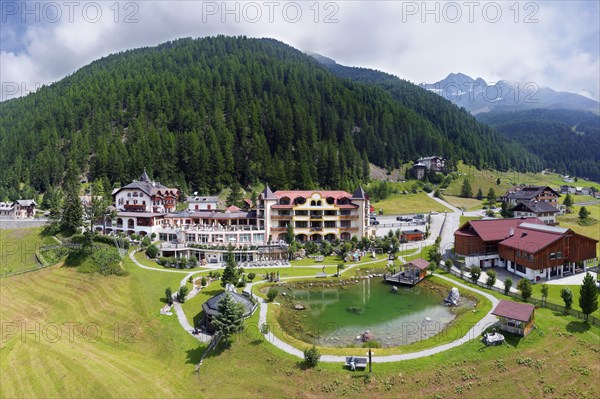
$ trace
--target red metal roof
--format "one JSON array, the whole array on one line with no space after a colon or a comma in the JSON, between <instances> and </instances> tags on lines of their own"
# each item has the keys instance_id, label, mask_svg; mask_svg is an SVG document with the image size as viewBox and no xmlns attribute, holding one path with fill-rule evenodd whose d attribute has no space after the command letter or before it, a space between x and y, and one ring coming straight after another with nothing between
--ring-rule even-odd
<instances>
[{"instance_id":1,"label":"red metal roof","mask_svg":"<svg viewBox=\"0 0 600 399\"><path fill-rule=\"evenodd\" d=\"M468 231L468 226L470 225L474 231L484 242L491 241L499 241L509 237L509 232L511 228L516 229L520 224L525 222L532 223L543 224L538 218L513 218L511 219L493 219L471 220L459 231L464 235L469 235L473 234Z\"/></svg>"},{"instance_id":2,"label":"red metal roof","mask_svg":"<svg viewBox=\"0 0 600 399\"><path fill-rule=\"evenodd\" d=\"M353 195L345 191L335 190L279 190L274 193L277 198L288 197L292 202L295 198L300 197L309 198L312 194L317 193L323 198L332 197L336 199L345 198L350 199Z\"/></svg>"},{"instance_id":3,"label":"red metal roof","mask_svg":"<svg viewBox=\"0 0 600 399\"><path fill-rule=\"evenodd\" d=\"M502 241L500 245L516 249L524 250L530 253L536 253L538 252L552 243L562 238L565 234L541 231L519 227L514 230L514 236L508 238Z\"/></svg>"},{"instance_id":4,"label":"red metal roof","mask_svg":"<svg viewBox=\"0 0 600 399\"><path fill-rule=\"evenodd\" d=\"M425 270L430 264L429 262L423 259L419 258L420 259L416 259L407 263L407 265L412 265L422 270Z\"/></svg>"},{"instance_id":5,"label":"red metal roof","mask_svg":"<svg viewBox=\"0 0 600 399\"><path fill-rule=\"evenodd\" d=\"M505 300L501 300L497 306L492 313L494 315L511 319L525 322L529 320L535 308L534 306L529 304L523 303L514 302Z\"/></svg>"}]
</instances>

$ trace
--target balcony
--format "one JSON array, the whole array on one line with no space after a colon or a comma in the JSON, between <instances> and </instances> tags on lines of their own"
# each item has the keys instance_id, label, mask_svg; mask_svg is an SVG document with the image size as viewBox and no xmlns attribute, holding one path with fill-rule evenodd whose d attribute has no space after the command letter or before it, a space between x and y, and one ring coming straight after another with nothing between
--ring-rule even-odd
<instances>
[{"instance_id":1,"label":"balcony","mask_svg":"<svg viewBox=\"0 0 600 399\"><path fill-rule=\"evenodd\" d=\"M351 215L353 214L350 214L346 215L340 215L340 219L347 220L354 219L358 219L358 215L357 214Z\"/></svg>"},{"instance_id":2,"label":"balcony","mask_svg":"<svg viewBox=\"0 0 600 399\"><path fill-rule=\"evenodd\" d=\"M310 229L310 231L322 231L323 229L323 227L314 226L316 227L311 226Z\"/></svg>"},{"instance_id":3,"label":"balcony","mask_svg":"<svg viewBox=\"0 0 600 399\"><path fill-rule=\"evenodd\" d=\"M144 212L146 208L146 206L142 204L125 204L124 207L125 211L136 212Z\"/></svg>"},{"instance_id":4,"label":"balcony","mask_svg":"<svg viewBox=\"0 0 600 399\"><path fill-rule=\"evenodd\" d=\"M292 218L292 215L272 215L271 218L273 220L288 220Z\"/></svg>"},{"instance_id":5,"label":"balcony","mask_svg":"<svg viewBox=\"0 0 600 399\"><path fill-rule=\"evenodd\" d=\"M350 231L358 231L359 228L358 227L344 226L340 226L341 230Z\"/></svg>"}]
</instances>

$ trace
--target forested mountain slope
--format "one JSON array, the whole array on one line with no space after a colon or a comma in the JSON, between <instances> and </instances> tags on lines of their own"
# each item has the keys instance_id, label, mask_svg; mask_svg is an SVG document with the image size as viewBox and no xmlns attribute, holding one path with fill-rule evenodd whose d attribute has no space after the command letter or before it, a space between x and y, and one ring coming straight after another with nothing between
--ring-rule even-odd
<instances>
[{"instance_id":1,"label":"forested mountain slope","mask_svg":"<svg viewBox=\"0 0 600 399\"><path fill-rule=\"evenodd\" d=\"M381 167L393 168L419 155L440 154L454 160L463 159L494 168L538 169L542 166L536 157L475 121L456 108L439 107L440 99L428 105L429 97L413 99L391 94L381 88L338 77L312 58L280 42L270 39L248 39L244 37L215 37L199 39L183 39L153 47L127 51L100 59L58 82L25 97L0 103L0 195L13 197L29 187L41 192L61 184L65 170L71 162L93 179L101 178L110 184L127 182L137 177L145 166L153 178L185 190L213 192L238 180L243 186L262 180L277 188L337 187L351 189L367 178L369 161Z\"/></svg>"},{"instance_id":2,"label":"forested mountain slope","mask_svg":"<svg viewBox=\"0 0 600 399\"><path fill-rule=\"evenodd\" d=\"M517 142L542 159L547 167L555 169L559 173L568 174L586 178L596 181L600 181L600 116L591 112L567 110L534 109L525 111L508 113L502 112L485 113L477 116L481 120L495 127L497 131Z\"/></svg>"}]
</instances>

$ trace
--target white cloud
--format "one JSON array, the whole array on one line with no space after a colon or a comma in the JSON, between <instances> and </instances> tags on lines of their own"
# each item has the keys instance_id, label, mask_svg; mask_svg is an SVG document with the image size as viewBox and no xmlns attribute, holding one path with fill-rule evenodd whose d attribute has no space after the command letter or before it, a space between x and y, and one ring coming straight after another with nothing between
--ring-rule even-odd
<instances>
[{"instance_id":1,"label":"white cloud","mask_svg":"<svg viewBox=\"0 0 600 399\"><path fill-rule=\"evenodd\" d=\"M228 9L234 13L223 13L222 2L158 1L130 3L139 8L124 8L126 3L119 3L119 14L115 15L114 3L102 3L102 15L95 23L89 22L90 10L87 20L81 15L84 1L69 22L67 9L57 23L28 23L18 39L12 34L2 36L3 47L10 42L10 49L0 52L0 70L2 82L2 98L25 94L39 83L49 83L62 78L94 60L115 52L137 47L154 45L181 37L196 37L220 34L275 38L302 50L316 52L334 59L342 64L379 69L418 83L438 81L451 72L460 72L489 81L504 79L517 82L533 82L560 90L587 93L598 100L600 83L600 70L598 48L599 23L596 2L567 3L557 2L536 3L540 9L525 8L525 2L520 4L517 24L513 2L481 3L475 8L472 24L468 19L468 7L462 2L456 2L462 13L459 23L451 23L446 20L454 17L453 8L446 2L427 2L430 11L438 4L440 22L435 22L436 15L422 13L421 2L318 2L318 14L313 2L281 2L273 9L265 2L228 3ZM493 4L501 5L502 15L497 23L489 22L494 16ZM523 23L523 18L533 11L539 23ZM295 16L295 4L300 4L302 14L295 24L289 20ZM9 21L3 28L17 24L19 20L3 14ZM333 23L324 23L326 16L339 20ZM132 23L124 23L126 16L139 21ZM415 5L419 11L411 15L403 11L414 10ZM258 23L251 23L250 18L260 19ZM14 93L15 84L22 89ZM20 41L20 50L14 45Z\"/></svg>"}]
</instances>

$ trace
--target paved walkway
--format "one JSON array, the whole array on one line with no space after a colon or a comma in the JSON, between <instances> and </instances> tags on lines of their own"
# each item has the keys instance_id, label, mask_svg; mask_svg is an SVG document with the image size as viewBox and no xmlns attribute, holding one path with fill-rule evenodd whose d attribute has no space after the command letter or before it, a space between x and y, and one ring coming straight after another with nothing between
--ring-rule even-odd
<instances>
[{"instance_id":1,"label":"paved walkway","mask_svg":"<svg viewBox=\"0 0 600 399\"><path fill-rule=\"evenodd\" d=\"M204 343L210 342L213 336L202 333L194 335L193 333L194 327L190 324L180 303L175 300L173 302L173 308L175 311L179 322L183 329L193 337ZM186 276L180 281L180 287L185 285L189 278L192 274L200 273L200 271L190 272L154 268L143 265L135 259L134 255L137 251L133 251L128 255L134 264L143 269L154 271L165 272L186 273ZM196 295L199 291L192 290L192 292L185 298L188 299ZM174 297L177 294L173 294Z\"/></svg>"},{"instance_id":2,"label":"paved walkway","mask_svg":"<svg viewBox=\"0 0 600 399\"><path fill-rule=\"evenodd\" d=\"M373 359L374 363L394 362L419 358L433 355L450 349L463 344L474 338L480 337L484 330L497 322L497 318L491 314L491 309L488 314L469 330L466 335L452 342L432 348L410 353L375 357ZM178 320L183 329L199 341L203 343L210 342L212 336L201 333L196 335L192 334L193 329L186 316L180 303L174 302L173 307L177 315ZM278 338L270 331L263 336L269 342L285 352L299 358L303 358L303 352ZM440 278L447 280L457 287L478 293L492 302L492 309L494 309L498 303L498 299L491 295L482 291L467 286L445 276L437 275ZM164 270L145 266L137 261L131 252L129 256L132 261L139 267L145 269L155 271L187 273L186 277L182 279L181 284L185 284L189 276L199 272L186 272L170 270ZM260 308L258 324L259 328L267 322L268 304L261 298L254 296L258 300ZM345 363L345 356L322 355L321 361L326 362ZM386 261L385 259L353 264L342 271L342 274L358 266L382 262ZM263 282L254 282L249 284L245 287L244 291L251 293L253 285L258 284ZM281 280L289 280L306 278L308 276L298 276L286 278Z\"/></svg>"},{"instance_id":3,"label":"paved walkway","mask_svg":"<svg viewBox=\"0 0 600 399\"><path fill-rule=\"evenodd\" d=\"M480 337L484 330L497 322L497 318L491 313L498 303L498 299L487 293L470 287L445 276L438 275L436 276L450 282L454 285L463 289L475 292L483 296L492 302L492 310L475 325L462 337L449 343L432 348L410 353L403 354L373 357L373 363L395 362L419 358L429 356L445 351L463 344L472 339ZM285 352L299 358L303 358L303 352L278 338L270 332L264 336L266 340ZM265 302L262 298L258 298L260 304L259 323L259 327L266 323L266 318L269 304ZM324 362L345 363L345 356L322 355L320 360ZM248 286L248 292L251 292L251 285Z\"/></svg>"}]
</instances>

